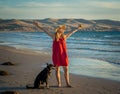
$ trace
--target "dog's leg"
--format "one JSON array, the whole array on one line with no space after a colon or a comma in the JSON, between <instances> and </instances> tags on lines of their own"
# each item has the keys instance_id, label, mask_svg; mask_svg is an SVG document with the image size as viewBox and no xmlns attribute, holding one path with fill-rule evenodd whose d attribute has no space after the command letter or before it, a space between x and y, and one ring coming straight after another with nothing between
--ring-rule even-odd
<instances>
[{"instance_id":1,"label":"dog's leg","mask_svg":"<svg viewBox=\"0 0 120 94\"><path fill-rule=\"evenodd\" d=\"M49 89L49 85L47 80L46 83L46 88Z\"/></svg>"},{"instance_id":2,"label":"dog's leg","mask_svg":"<svg viewBox=\"0 0 120 94\"><path fill-rule=\"evenodd\" d=\"M40 81L39 80L35 80L34 84L34 88L39 88L40 84Z\"/></svg>"}]
</instances>

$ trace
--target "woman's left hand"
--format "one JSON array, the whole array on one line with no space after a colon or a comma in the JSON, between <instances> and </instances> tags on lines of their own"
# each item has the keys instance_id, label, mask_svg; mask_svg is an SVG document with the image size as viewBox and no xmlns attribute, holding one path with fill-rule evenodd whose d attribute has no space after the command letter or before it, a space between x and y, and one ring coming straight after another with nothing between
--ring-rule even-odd
<instances>
[{"instance_id":1,"label":"woman's left hand","mask_svg":"<svg viewBox=\"0 0 120 94\"><path fill-rule=\"evenodd\" d=\"M83 27L81 26L83 25L79 24L77 29L81 29Z\"/></svg>"},{"instance_id":2,"label":"woman's left hand","mask_svg":"<svg viewBox=\"0 0 120 94\"><path fill-rule=\"evenodd\" d=\"M76 29L77 31L82 28L82 25L80 23Z\"/></svg>"}]
</instances>

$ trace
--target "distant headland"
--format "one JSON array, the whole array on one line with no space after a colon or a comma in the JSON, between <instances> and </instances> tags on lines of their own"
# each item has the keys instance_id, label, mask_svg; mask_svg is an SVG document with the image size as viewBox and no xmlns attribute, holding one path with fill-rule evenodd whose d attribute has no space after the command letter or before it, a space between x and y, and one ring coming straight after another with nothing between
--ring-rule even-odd
<instances>
[{"instance_id":1,"label":"distant headland","mask_svg":"<svg viewBox=\"0 0 120 94\"><path fill-rule=\"evenodd\" d=\"M48 18L44 19L39 19L41 20L37 19L0 19L0 32L9 31L16 31L27 32L25 31L29 32L40 31L42 31L37 28L36 27L33 23L34 21L38 21L40 24L41 25L50 31L51 31L55 30L53 29L60 25L65 24L67 27L67 31L69 31L75 28L80 24L84 25L82 26L84 27L80 30L83 31L120 31L120 21L111 20L105 19L98 20L94 20L78 19L59 19Z\"/></svg>"}]
</instances>

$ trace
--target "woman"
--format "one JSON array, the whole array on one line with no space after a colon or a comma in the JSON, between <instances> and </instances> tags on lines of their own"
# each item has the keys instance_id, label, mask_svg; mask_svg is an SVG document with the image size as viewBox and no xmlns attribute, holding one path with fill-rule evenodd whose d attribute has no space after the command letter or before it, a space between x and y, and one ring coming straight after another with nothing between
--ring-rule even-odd
<instances>
[{"instance_id":1,"label":"woman","mask_svg":"<svg viewBox=\"0 0 120 94\"><path fill-rule=\"evenodd\" d=\"M35 25L42 30L47 34L53 39L52 55L53 64L56 66L56 76L58 84L58 87L61 87L60 71L60 66L62 66L64 71L64 75L66 82L67 87L72 87L70 84L69 78L68 65L69 61L68 63L68 58L66 44L66 39L72 35L74 33L80 29L81 29L81 25L76 29L71 32L70 32L66 34L64 34L66 27L67 26L63 25L58 26L58 28L56 29L54 34L51 33L46 30L39 25L38 22L34 22Z\"/></svg>"}]
</instances>

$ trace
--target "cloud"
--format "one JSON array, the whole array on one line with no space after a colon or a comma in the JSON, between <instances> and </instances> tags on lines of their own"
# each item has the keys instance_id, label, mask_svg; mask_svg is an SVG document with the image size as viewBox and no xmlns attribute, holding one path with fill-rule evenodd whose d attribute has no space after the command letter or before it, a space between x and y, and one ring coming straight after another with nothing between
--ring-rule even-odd
<instances>
[{"instance_id":1,"label":"cloud","mask_svg":"<svg viewBox=\"0 0 120 94\"><path fill-rule=\"evenodd\" d=\"M102 1L98 0L86 0L78 0L75 2L71 1L71 2L66 1L64 2L37 2L33 1L29 2L24 2L18 3L13 6L3 5L5 4L0 5L0 13L1 13L0 17L3 18L21 18L78 18L95 19L104 18L115 19L119 19L120 21L120 17L116 15L120 15L119 9L120 11L119 3L117 2L109 2L101 0Z\"/></svg>"},{"instance_id":2,"label":"cloud","mask_svg":"<svg viewBox=\"0 0 120 94\"><path fill-rule=\"evenodd\" d=\"M61 7L65 5L65 4L60 2L56 3L44 2L40 3L42 2L25 2L27 3L23 3L16 6L23 7L31 7L35 8L36 7Z\"/></svg>"},{"instance_id":3,"label":"cloud","mask_svg":"<svg viewBox=\"0 0 120 94\"><path fill-rule=\"evenodd\" d=\"M94 1L90 3L91 6L96 7L103 8L116 9L120 9L120 5L119 7L120 3L118 2L110 2L102 1L96 2L98 1Z\"/></svg>"}]
</instances>

